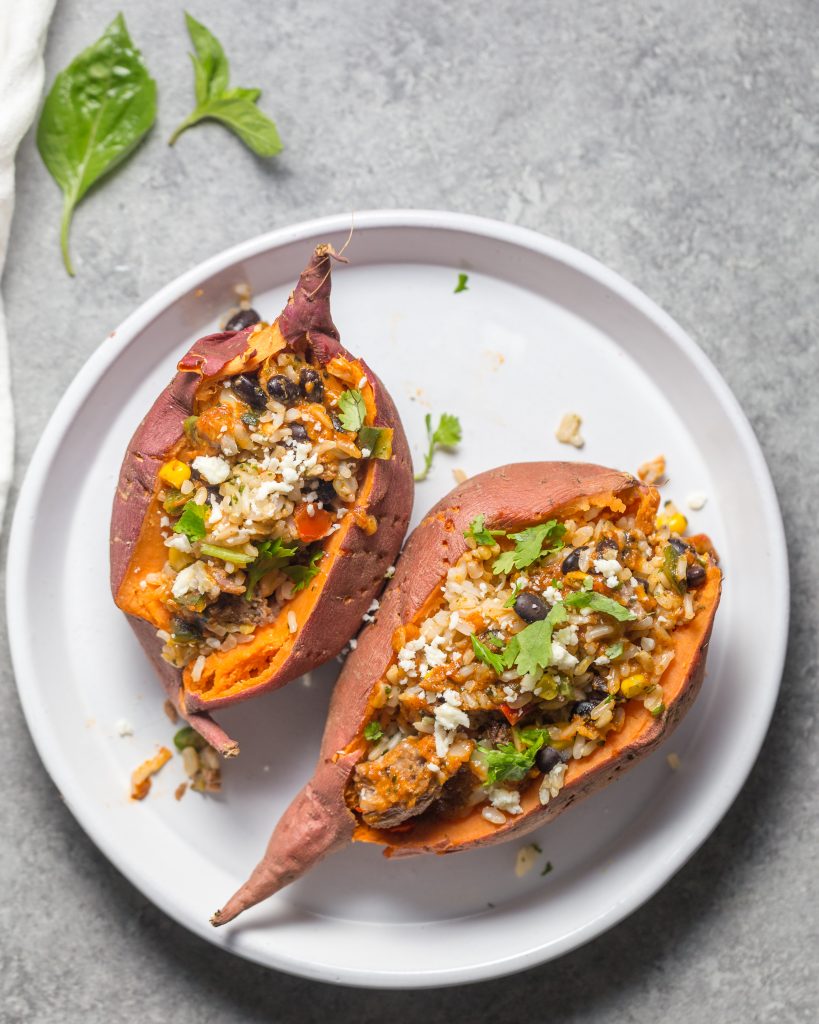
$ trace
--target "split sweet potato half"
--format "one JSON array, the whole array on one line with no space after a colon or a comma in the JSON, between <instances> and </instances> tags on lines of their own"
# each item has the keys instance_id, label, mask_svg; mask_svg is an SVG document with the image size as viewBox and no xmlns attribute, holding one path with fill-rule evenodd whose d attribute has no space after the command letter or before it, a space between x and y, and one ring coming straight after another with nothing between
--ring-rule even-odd
<instances>
[{"instance_id":1,"label":"split sweet potato half","mask_svg":"<svg viewBox=\"0 0 819 1024\"><path fill-rule=\"evenodd\" d=\"M114 500L110 537L112 593L133 627L176 707L209 743L228 756L239 748L209 716L210 711L279 687L333 657L357 631L403 541L412 505L412 468L406 439L394 404L376 375L342 346L330 313L332 247L319 245L278 320L211 335L196 342L178 364L178 372L137 429L125 455Z\"/></svg>"},{"instance_id":2,"label":"split sweet potato half","mask_svg":"<svg viewBox=\"0 0 819 1024\"><path fill-rule=\"evenodd\" d=\"M262 859L246 883L211 920L219 926L292 882L327 854L354 840L383 844L386 854L448 853L517 838L544 824L648 754L679 722L699 692L722 580L716 556L706 536L682 538L675 518L658 514L659 493L627 474L598 466L572 463L531 463L507 466L477 476L458 487L434 507L411 536L373 624L364 629L335 687L316 773L280 819Z\"/></svg>"}]
</instances>

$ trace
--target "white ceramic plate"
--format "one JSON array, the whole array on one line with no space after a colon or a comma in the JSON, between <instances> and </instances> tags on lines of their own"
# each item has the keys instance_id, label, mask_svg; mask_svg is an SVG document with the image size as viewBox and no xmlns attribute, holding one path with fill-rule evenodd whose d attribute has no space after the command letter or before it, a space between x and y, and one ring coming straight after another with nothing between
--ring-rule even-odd
<instances>
[{"instance_id":1,"label":"white ceramic plate","mask_svg":"<svg viewBox=\"0 0 819 1024\"><path fill-rule=\"evenodd\" d=\"M429 481L418 487L414 520L453 485L453 467L473 473L508 461L575 457L578 453L555 442L554 429L566 410L583 414L584 459L632 470L649 457L665 452L671 481L665 492L681 503L695 489L709 496L705 510L691 514L692 529L709 531L722 555L727 577L702 696L667 747L535 836L544 852L539 867L520 880L513 873L518 844L442 858L389 862L374 847L357 846L325 862L302 881L242 918L241 925L212 930L207 917L242 881L260 854L273 822L312 770L336 665L221 717L243 746L241 758L227 766L222 797L173 799L183 775L178 757L159 774L148 799L136 805L127 799L130 770L171 735L158 685L108 591L108 520L115 479L128 438L194 338L214 330L238 283L249 282L262 315L274 318L316 242L344 242L351 218L333 217L265 235L213 258L160 291L102 343L66 392L40 441L19 498L10 545L8 609L14 666L25 714L42 759L80 824L117 867L167 914L210 941L260 963L324 981L386 987L431 986L489 978L546 961L596 936L649 898L705 839L734 799L759 750L778 691L786 638L788 586L782 525L771 481L751 429L730 391L697 347L670 318L619 276L571 248L520 228L457 214L389 211L357 215L349 266L335 269L333 312L347 346L367 359L393 392L417 459L426 411L457 413L465 435L458 455L440 455ZM134 725L134 736L121 739L113 724L123 717ZM469 291L452 294L460 269L469 272ZM759 635L759 595L765 595L765 634ZM681 770L672 772L665 756L673 750L681 757Z\"/></svg>"}]
</instances>

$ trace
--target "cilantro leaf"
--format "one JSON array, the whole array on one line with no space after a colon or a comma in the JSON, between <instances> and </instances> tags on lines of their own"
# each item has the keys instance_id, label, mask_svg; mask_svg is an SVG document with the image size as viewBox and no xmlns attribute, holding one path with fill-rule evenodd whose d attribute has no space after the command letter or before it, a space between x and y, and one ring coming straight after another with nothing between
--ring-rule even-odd
<instances>
[{"instance_id":1,"label":"cilantro leaf","mask_svg":"<svg viewBox=\"0 0 819 1024\"><path fill-rule=\"evenodd\" d=\"M191 56L194 69L196 108L175 130L169 141L172 146L182 132L205 119L216 120L232 131L251 149L260 156L267 157L277 155L283 149L276 126L256 105L261 93L259 89L229 88L229 62L220 43L206 27L186 13L186 23L195 51Z\"/></svg>"},{"instance_id":2,"label":"cilantro leaf","mask_svg":"<svg viewBox=\"0 0 819 1024\"><path fill-rule=\"evenodd\" d=\"M502 649L498 654L487 645L483 643L472 633L470 636L473 650L477 659L487 665L495 671L499 677L505 669Z\"/></svg>"},{"instance_id":3,"label":"cilantro leaf","mask_svg":"<svg viewBox=\"0 0 819 1024\"><path fill-rule=\"evenodd\" d=\"M365 739L369 741L377 741L382 737L383 731L379 723L375 721L370 721L365 727L363 733Z\"/></svg>"},{"instance_id":4,"label":"cilantro leaf","mask_svg":"<svg viewBox=\"0 0 819 1024\"><path fill-rule=\"evenodd\" d=\"M617 601L593 591L580 591L567 595L564 599L564 604L571 607L587 607L610 616L618 621L630 621L635 619L636 615Z\"/></svg>"},{"instance_id":5,"label":"cilantro leaf","mask_svg":"<svg viewBox=\"0 0 819 1024\"><path fill-rule=\"evenodd\" d=\"M457 294L466 290L468 290L468 274L459 272L457 284L454 290L454 294Z\"/></svg>"},{"instance_id":6,"label":"cilantro leaf","mask_svg":"<svg viewBox=\"0 0 819 1024\"><path fill-rule=\"evenodd\" d=\"M624 648L623 641L619 641L605 649L605 656L610 660L614 660L622 655Z\"/></svg>"},{"instance_id":7,"label":"cilantro leaf","mask_svg":"<svg viewBox=\"0 0 819 1024\"><path fill-rule=\"evenodd\" d=\"M488 773L485 785L489 786L502 781L521 781L533 767L536 755L546 741L548 735L545 730L534 728L520 731L517 736L523 749L519 749L512 743L503 744L494 749L481 747L479 748L486 758Z\"/></svg>"},{"instance_id":8,"label":"cilantro leaf","mask_svg":"<svg viewBox=\"0 0 819 1024\"><path fill-rule=\"evenodd\" d=\"M206 527L207 505L198 505L194 500L188 500L185 504L180 517L173 527L174 533L183 533L192 541L202 540L206 534Z\"/></svg>"},{"instance_id":9,"label":"cilantro leaf","mask_svg":"<svg viewBox=\"0 0 819 1024\"><path fill-rule=\"evenodd\" d=\"M258 583L261 578L274 569L282 569L297 551L297 546L288 547L284 544L281 538L275 538L258 544L259 553L256 559L247 569L247 583L244 597L246 601L252 600Z\"/></svg>"},{"instance_id":10,"label":"cilantro leaf","mask_svg":"<svg viewBox=\"0 0 819 1024\"><path fill-rule=\"evenodd\" d=\"M519 651L515 660L515 666L522 675L546 668L552 663L552 637L553 627L566 621L568 616L563 605L559 602L553 606L545 619L532 623L516 635Z\"/></svg>"},{"instance_id":11,"label":"cilantro leaf","mask_svg":"<svg viewBox=\"0 0 819 1024\"><path fill-rule=\"evenodd\" d=\"M319 548L310 555L308 564L298 564L283 566L282 570L295 584L295 593L303 590L320 571L318 563L324 555L324 550Z\"/></svg>"},{"instance_id":12,"label":"cilantro leaf","mask_svg":"<svg viewBox=\"0 0 819 1024\"><path fill-rule=\"evenodd\" d=\"M478 545L492 546L494 543L494 538L500 536L506 536L506 531L502 530L488 530L485 526L485 516L480 514L473 519L468 528L464 533L464 537L472 537Z\"/></svg>"},{"instance_id":13,"label":"cilantro leaf","mask_svg":"<svg viewBox=\"0 0 819 1024\"><path fill-rule=\"evenodd\" d=\"M521 579L517 579L514 584L510 596L504 604L504 608L512 608L514 605L517 598L523 589L525 582Z\"/></svg>"},{"instance_id":14,"label":"cilantro leaf","mask_svg":"<svg viewBox=\"0 0 819 1024\"><path fill-rule=\"evenodd\" d=\"M344 429L351 432L357 433L364 424L366 413L366 408L363 396L358 389L345 390L338 399L339 418Z\"/></svg>"},{"instance_id":15,"label":"cilantro leaf","mask_svg":"<svg viewBox=\"0 0 819 1024\"><path fill-rule=\"evenodd\" d=\"M432 425L432 418L430 414L425 415L425 421L428 443L428 449L424 457L424 469L419 473L414 476L416 483L425 480L431 469L434 453L437 448L451 449L462 440L462 429L459 419L454 415L443 412L434 431Z\"/></svg>"},{"instance_id":16,"label":"cilantro leaf","mask_svg":"<svg viewBox=\"0 0 819 1024\"><path fill-rule=\"evenodd\" d=\"M494 563L492 572L498 575L508 574L514 568L523 569L542 557L560 550L564 545L562 538L566 531L565 526L555 520L551 520L546 523L528 528L510 536L515 542L514 550L503 552Z\"/></svg>"}]
</instances>

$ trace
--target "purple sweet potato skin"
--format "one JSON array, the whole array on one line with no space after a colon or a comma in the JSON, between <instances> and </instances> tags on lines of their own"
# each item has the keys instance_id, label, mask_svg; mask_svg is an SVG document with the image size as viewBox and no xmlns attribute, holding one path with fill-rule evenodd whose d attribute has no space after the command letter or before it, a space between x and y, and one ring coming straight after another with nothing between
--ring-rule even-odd
<instances>
[{"instance_id":1,"label":"purple sweet potato skin","mask_svg":"<svg viewBox=\"0 0 819 1024\"><path fill-rule=\"evenodd\" d=\"M395 559L405 534L412 506L413 486L410 453L399 417L390 396L374 373L360 360L373 390L376 407L375 425L393 428L393 458L371 462L372 486L365 510L378 521L378 530L370 537L357 524L350 527L320 596L285 661L270 676L243 693L207 702L201 695L184 694L181 672L162 660L154 629L140 618L128 617L173 703L196 729L225 754L238 752L238 748L204 712L279 687L335 655L358 630L362 616L383 585L385 571ZM157 474L169 452L182 439L184 420L192 414L195 395L202 378L216 375L235 357L246 351L254 327L237 332L221 332L198 340L180 362L181 369L158 398L134 434L123 462L113 505L110 540L111 590L116 599L151 501ZM341 344L330 314L330 269L333 252L329 246L318 246L278 321L285 341L295 349L309 343L316 358L324 364L336 356L355 359Z\"/></svg>"}]
</instances>

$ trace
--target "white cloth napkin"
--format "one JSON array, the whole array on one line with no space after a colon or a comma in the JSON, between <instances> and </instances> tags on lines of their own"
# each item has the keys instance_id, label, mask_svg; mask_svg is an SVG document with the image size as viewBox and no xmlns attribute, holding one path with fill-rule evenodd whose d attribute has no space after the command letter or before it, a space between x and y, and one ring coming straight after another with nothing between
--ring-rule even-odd
<instances>
[{"instance_id":1,"label":"white cloth napkin","mask_svg":"<svg viewBox=\"0 0 819 1024\"><path fill-rule=\"evenodd\" d=\"M25 0L19 3L0 1L0 278L4 267L14 203L14 160L19 143L33 119L43 85L44 69L42 56L47 29L55 0ZM13 470L14 444L14 423L9 371L8 339L6 332L2 298L0 292L0 528Z\"/></svg>"}]
</instances>

